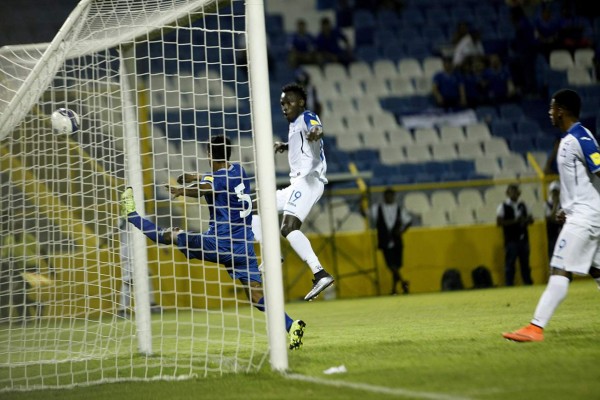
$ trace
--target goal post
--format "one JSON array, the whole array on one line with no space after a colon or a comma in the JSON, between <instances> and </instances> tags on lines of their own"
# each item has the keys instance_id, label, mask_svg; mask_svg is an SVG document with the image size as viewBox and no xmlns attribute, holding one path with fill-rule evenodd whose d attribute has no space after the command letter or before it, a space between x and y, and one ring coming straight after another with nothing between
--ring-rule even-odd
<instances>
[{"instance_id":1,"label":"goal post","mask_svg":"<svg viewBox=\"0 0 600 400\"><path fill-rule=\"evenodd\" d=\"M0 375L0 391L66 387L124 380L176 379L259 370L268 358L272 369L283 372L288 368L278 230L263 0L81 0L51 43L0 47L0 191L3 199L0 209ZM249 174L262 217L263 237L275 237L258 252L265 267L265 314L252 306L240 284L220 265L186 257L174 247L156 244L130 225L126 234L119 208L120 195L126 186L133 186L138 212L160 228L175 226L202 233L210 224L210 211L204 199L172 199L164 186L184 172L210 173L207 145L212 137L223 134L232 139L232 161L240 163ZM81 119L80 129L72 134L53 133L49 115L61 106L75 111ZM122 255L125 248L132 257Z\"/></svg>"}]
</instances>

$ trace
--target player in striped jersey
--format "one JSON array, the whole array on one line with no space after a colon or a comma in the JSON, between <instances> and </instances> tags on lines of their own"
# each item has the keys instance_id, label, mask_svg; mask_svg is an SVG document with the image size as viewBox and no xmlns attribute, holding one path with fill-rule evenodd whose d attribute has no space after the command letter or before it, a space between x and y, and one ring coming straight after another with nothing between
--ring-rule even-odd
<instances>
[{"instance_id":1,"label":"player in striped jersey","mask_svg":"<svg viewBox=\"0 0 600 400\"><path fill-rule=\"evenodd\" d=\"M557 155L557 162L560 179L560 201L563 212L559 216L565 223L558 237L550 264L551 274L546 288L539 301L530 324L516 331L502 334L507 339L520 342L538 342L544 339L543 331L559 305L566 298L570 282L574 274L582 275L591 274L600 288L600 151L596 140L590 131L578 121L581 108L581 99L574 90L564 89L554 93L550 104L549 115L553 126L559 128L562 134Z\"/></svg>"},{"instance_id":2,"label":"player in striped jersey","mask_svg":"<svg viewBox=\"0 0 600 400\"><path fill-rule=\"evenodd\" d=\"M251 227L252 211L252 203L250 195L250 181L241 165L237 163L229 163L231 148L230 140L224 136L213 136L209 144L208 151L212 169L211 173L202 175L196 174L184 174L178 178L178 183L190 185L179 187L167 186L173 197L186 196L198 198L203 197L209 206L210 220L208 231L201 233L186 232L178 228L160 229L151 221L142 217L136 212L132 188L127 188L121 198L122 213L130 223L139 229L149 238L155 242L165 244L173 244L190 259L194 258L222 264L232 278L238 280L243 285L246 295L253 305L260 310L265 311L261 274L258 268L257 259L252 242L254 238ZM293 321L286 313L286 327L290 337L289 349L301 348L305 324L302 320Z\"/></svg>"}]
</instances>

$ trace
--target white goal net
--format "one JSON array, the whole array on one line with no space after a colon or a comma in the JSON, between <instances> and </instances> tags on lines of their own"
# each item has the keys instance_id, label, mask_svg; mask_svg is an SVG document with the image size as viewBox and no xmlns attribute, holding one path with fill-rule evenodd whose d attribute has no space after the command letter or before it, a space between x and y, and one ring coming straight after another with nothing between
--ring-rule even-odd
<instances>
[{"instance_id":1,"label":"white goal net","mask_svg":"<svg viewBox=\"0 0 600 400\"><path fill-rule=\"evenodd\" d=\"M71 386L118 380L168 379L257 370L265 363L269 349L265 314L252 307L240 285L218 264L187 258L174 247L152 243L120 218L119 197L126 185L134 186L139 212L160 227L176 226L191 231L203 232L209 224L209 211L203 199L171 198L163 184L174 182L182 172L210 172L206 144L217 135L225 135L232 140L232 161L239 161L252 178L258 173L252 111L249 59L247 48L247 11L243 0L82 0L51 43L0 47L0 228L0 391ZM80 118L80 128L71 134L52 132L50 115L59 108L72 109ZM254 198L257 179L251 178ZM264 88L268 97L268 80Z\"/></svg>"}]
</instances>

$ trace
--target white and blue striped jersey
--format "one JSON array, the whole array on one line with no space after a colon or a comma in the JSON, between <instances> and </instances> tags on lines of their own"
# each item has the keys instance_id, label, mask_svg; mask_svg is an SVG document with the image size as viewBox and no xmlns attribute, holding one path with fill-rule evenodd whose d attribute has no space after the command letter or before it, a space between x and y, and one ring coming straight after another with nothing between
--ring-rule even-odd
<instances>
[{"instance_id":1,"label":"white and blue striped jersey","mask_svg":"<svg viewBox=\"0 0 600 400\"><path fill-rule=\"evenodd\" d=\"M600 168L600 154L597 142L589 130L577 122L570 127L561 139L557 156L557 164L560 177L560 201L567 218L573 220L581 220L589 224L600 226L600 179L595 174Z\"/></svg>"},{"instance_id":2,"label":"white and blue striped jersey","mask_svg":"<svg viewBox=\"0 0 600 400\"><path fill-rule=\"evenodd\" d=\"M324 151L323 140L313 141L308 141L307 137L310 129L316 126L322 127L320 119L314 112L306 110L296 118L297 119L289 124L288 145L288 158L290 169L290 178L292 180L310 175L315 175L322 183L327 183L326 175L327 165Z\"/></svg>"}]
</instances>

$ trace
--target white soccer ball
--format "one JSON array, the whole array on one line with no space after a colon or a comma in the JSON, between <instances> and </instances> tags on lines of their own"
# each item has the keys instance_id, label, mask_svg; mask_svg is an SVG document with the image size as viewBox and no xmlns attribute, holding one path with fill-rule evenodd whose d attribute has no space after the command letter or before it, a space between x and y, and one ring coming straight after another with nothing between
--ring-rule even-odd
<instances>
[{"instance_id":1,"label":"white soccer ball","mask_svg":"<svg viewBox=\"0 0 600 400\"><path fill-rule=\"evenodd\" d=\"M58 134L72 134L78 131L80 127L80 119L78 115L73 111L69 109L65 108L60 108L53 112L51 116L51 120L53 133Z\"/></svg>"}]
</instances>

